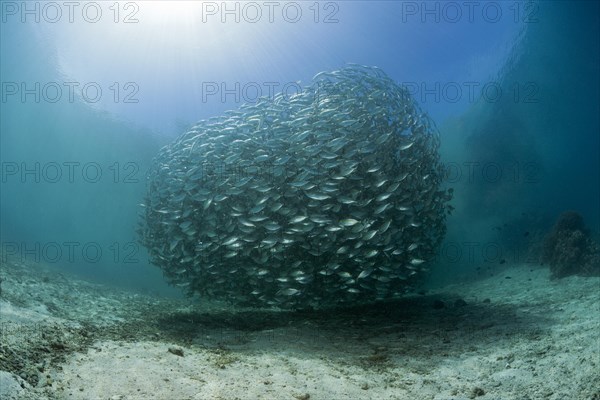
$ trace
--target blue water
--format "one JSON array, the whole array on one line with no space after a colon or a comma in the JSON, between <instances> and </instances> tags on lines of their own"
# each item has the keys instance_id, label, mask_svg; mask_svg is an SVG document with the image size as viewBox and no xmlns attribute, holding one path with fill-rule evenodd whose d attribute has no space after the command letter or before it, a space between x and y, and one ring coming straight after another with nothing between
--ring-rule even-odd
<instances>
[{"instance_id":1,"label":"blue water","mask_svg":"<svg viewBox=\"0 0 600 400\"><path fill-rule=\"evenodd\" d=\"M68 9L56 23L56 11L32 1L29 14L20 9L24 3L3 2L0 29L2 94L0 116L0 156L2 164L0 207L2 254L46 263L99 281L169 294L179 293L164 283L160 270L148 264L146 253L136 242L135 228L145 188L145 173L160 148L173 140L195 121L224 113L261 94L308 85L314 73L341 68L348 62L378 66L398 82L408 86L423 109L436 121L442 140L441 156L449 171L447 186L455 187L454 214L447 219L448 233L431 279L468 278L480 262L525 262L530 238L523 233L549 229L559 213L570 208L580 212L593 232L600 231L599 98L599 13L597 2L484 3L472 12L459 4L458 11L441 2L360 2L298 3L303 14L296 23L293 8L284 16L276 9L271 23L264 7L259 21L251 8L237 16L201 7L200 3L139 2L127 9L122 2L117 16L109 3L101 3L102 17L95 23L89 22L75 9L73 24L68 22ZM73 99L69 98L69 87L75 87Z\"/></svg>"}]
</instances>

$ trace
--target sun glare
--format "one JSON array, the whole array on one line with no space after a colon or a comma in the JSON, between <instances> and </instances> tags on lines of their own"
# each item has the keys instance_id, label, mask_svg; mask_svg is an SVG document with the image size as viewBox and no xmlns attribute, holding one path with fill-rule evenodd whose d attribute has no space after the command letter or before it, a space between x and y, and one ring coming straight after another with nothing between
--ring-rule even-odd
<instances>
[{"instance_id":1,"label":"sun glare","mask_svg":"<svg viewBox=\"0 0 600 400\"><path fill-rule=\"evenodd\" d=\"M142 24L155 25L162 25L178 29L188 27L201 22L202 10L204 8L201 1L149 1L140 3L139 9L140 21Z\"/></svg>"}]
</instances>

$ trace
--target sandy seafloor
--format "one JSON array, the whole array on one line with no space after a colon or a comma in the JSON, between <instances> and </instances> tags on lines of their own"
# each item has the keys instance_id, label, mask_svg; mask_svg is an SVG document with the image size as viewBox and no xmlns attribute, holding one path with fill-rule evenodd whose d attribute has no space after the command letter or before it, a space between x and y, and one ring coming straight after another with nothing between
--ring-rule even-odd
<instances>
[{"instance_id":1,"label":"sandy seafloor","mask_svg":"<svg viewBox=\"0 0 600 400\"><path fill-rule=\"evenodd\" d=\"M0 399L327 399L575 399L600 400L600 278L571 277L551 281L547 268L528 265L515 265L478 281L449 286L388 303L334 311L300 312L233 310L222 304L204 304L124 291L84 281L60 272L57 268L10 261L0 263L1 292ZM434 301L443 300L445 308L433 308Z\"/></svg>"}]
</instances>

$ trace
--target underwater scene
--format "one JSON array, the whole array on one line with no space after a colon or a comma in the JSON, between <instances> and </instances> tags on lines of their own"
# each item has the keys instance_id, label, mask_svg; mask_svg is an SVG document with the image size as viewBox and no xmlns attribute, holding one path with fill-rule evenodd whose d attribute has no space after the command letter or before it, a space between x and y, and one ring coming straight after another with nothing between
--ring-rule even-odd
<instances>
[{"instance_id":1,"label":"underwater scene","mask_svg":"<svg viewBox=\"0 0 600 400\"><path fill-rule=\"evenodd\" d=\"M422 400L507 399L600 400L600 3L595 1L158 1L0 1L0 399L38 400L373 399Z\"/></svg>"}]
</instances>

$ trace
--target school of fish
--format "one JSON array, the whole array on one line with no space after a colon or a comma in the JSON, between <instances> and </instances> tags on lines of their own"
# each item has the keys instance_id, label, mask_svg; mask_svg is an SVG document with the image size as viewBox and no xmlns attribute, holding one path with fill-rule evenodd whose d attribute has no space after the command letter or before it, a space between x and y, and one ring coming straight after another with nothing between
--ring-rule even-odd
<instances>
[{"instance_id":1,"label":"school of fish","mask_svg":"<svg viewBox=\"0 0 600 400\"><path fill-rule=\"evenodd\" d=\"M445 221L452 189L442 189L444 171L439 159L439 134L433 123L419 108L406 89L393 81L379 68L352 64L341 70L316 74L311 85L291 96L280 94L200 122L158 153L148 176L147 192L142 208L139 233L141 242L148 250L151 262L161 268L167 280L189 293L249 306L291 308L325 308L399 297L422 276L445 234Z\"/></svg>"}]
</instances>

